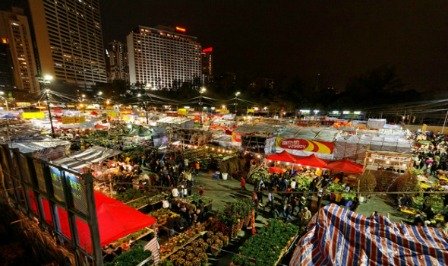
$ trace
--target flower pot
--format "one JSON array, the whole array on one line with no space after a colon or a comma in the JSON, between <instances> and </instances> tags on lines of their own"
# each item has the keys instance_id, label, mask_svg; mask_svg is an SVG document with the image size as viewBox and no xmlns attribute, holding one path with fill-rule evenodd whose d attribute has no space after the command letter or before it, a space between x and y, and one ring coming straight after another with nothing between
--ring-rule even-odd
<instances>
[{"instance_id":1,"label":"flower pot","mask_svg":"<svg viewBox=\"0 0 448 266\"><path fill-rule=\"evenodd\" d=\"M223 180L227 180L228 178L228 173L222 173L222 178Z\"/></svg>"}]
</instances>

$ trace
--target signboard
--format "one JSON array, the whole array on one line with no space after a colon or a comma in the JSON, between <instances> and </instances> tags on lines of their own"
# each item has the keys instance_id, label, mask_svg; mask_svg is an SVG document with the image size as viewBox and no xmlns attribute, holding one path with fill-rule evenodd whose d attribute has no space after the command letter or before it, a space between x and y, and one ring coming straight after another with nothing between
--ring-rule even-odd
<instances>
[{"instance_id":1,"label":"signboard","mask_svg":"<svg viewBox=\"0 0 448 266\"><path fill-rule=\"evenodd\" d=\"M178 115L182 116L186 116L188 112L187 109L183 108L179 108L178 111Z\"/></svg>"},{"instance_id":2,"label":"signboard","mask_svg":"<svg viewBox=\"0 0 448 266\"><path fill-rule=\"evenodd\" d=\"M80 123L84 123L85 121L85 117L83 116L62 116L61 121L64 124L69 124Z\"/></svg>"},{"instance_id":3,"label":"signboard","mask_svg":"<svg viewBox=\"0 0 448 266\"><path fill-rule=\"evenodd\" d=\"M276 146L285 149L299 150L319 153L326 154L332 154L334 149L334 143L330 142L318 141L302 139L297 139L285 138L277 137L276 140Z\"/></svg>"},{"instance_id":4,"label":"signboard","mask_svg":"<svg viewBox=\"0 0 448 266\"><path fill-rule=\"evenodd\" d=\"M45 117L45 113L43 112L23 112L22 114L22 118L25 119L44 119Z\"/></svg>"},{"instance_id":5,"label":"signboard","mask_svg":"<svg viewBox=\"0 0 448 266\"><path fill-rule=\"evenodd\" d=\"M46 189L44 171L44 166L40 160L36 158L34 158L33 161L34 167L36 174L37 181L38 187L41 191L46 192L47 192Z\"/></svg>"},{"instance_id":6,"label":"signboard","mask_svg":"<svg viewBox=\"0 0 448 266\"><path fill-rule=\"evenodd\" d=\"M63 176L61 175L63 174L61 170L58 168L53 166L49 166L52 184L53 184L54 195L57 200L61 202L65 202L65 200L62 181Z\"/></svg>"},{"instance_id":7,"label":"signboard","mask_svg":"<svg viewBox=\"0 0 448 266\"><path fill-rule=\"evenodd\" d=\"M232 142L238 142L238 143L242 142L242 139L241 134L234 132L232 132L231 138Z\"/></svg>"},{"instance_id":8,"label":"signboard","mask_svg":"<svg viewBox=\"0 0 448 266\"><path fill-rule=\"evenodd\" d=\"M18 156L20 171L21 171L21 175L25 183L29 184L33 184L31 182L31 179L29 167L27 158L21 153L18 152L18 150L15 154L15 156Z\"/></svg>"},{"instance_id":9,"label":"signboard","mask_svg":"<svg viewBox=\"0 0 448 266\"><path fill-rule=\"evenodd\" d=\"M87 213L87 209L86 198L85 188L82 183L82 181L79 176L76 175L70 172L64 171L65 177L68 185L70 186L72 194L73 200L74 205L76 209L85 214Z\"/></svg>"}]
</instances>

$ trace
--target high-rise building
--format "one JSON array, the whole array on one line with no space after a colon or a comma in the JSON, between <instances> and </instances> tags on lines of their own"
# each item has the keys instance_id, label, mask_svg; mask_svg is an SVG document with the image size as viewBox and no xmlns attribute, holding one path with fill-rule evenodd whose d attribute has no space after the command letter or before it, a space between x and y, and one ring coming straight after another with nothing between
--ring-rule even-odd
<instances>
[{"instance_id":1,"label":"high-rise building","mask_svg":"<svg viewBox=\"0 0 448 266\"><path fill-rule=\"evenodd\" d=\"M212 66L213 68L212 59L213 47L208 47L203 49L201 54L202 60L202 72L204 80L207 83L211 81L213 73L213 71Z\"/></svg>"},{"instance_id":2,"label":"high-rise building","mask_svg":"<svg viewBox=\"0 0 448 266\"><path fill-rule=\"evenodd\" d=\"M13 75L13 71L12 59L10 55L10 51L9 46L6 42L6 39L0 39L0 91L12 91L14 87Z\"/></svg>"},{"instance_id":3,"label":"high-rise building","mask_svg":"<svg viewBox=\"0 0 448 266\"><path fill-rule=\"evenodd\" d=\"M14 84L18 91L13 91L13 87L8 88L15 94L22 92L29 93L39 93L39 85L37 81L37 71L32 42L30 30L27 17L24 14L22 9L16 8L12 8L12 11L0 11L0 42L4 45L4 49L9 48L7 52L4 52L4 57L9 59L8 69L13 70Z\"/></svg>"},{"instance_id":4,"label":"high-rise building","mask_svg":"<svg viewBox=\"0 0 448 266\"><path fill-rule=\"evenodd\" d=\"M121 42L115 40L110 42L106 51L106 63L108 75L108 81L110 82L114 80L129 80L129 75L127 57L127 53L125 45Z\"/></svg>"},{"instance_id":5,"label":"high-rise building","mask_svg":"<svg viewBox=\"0 0 448 266\"><path fill-rule=\"evenodd\" d=\"M139 26L127 36L127 41L130 83L144 85L154 90L165 89L178 89L184 82L195 83L200 82L201 76L201 46L196 37L186 35L186 29L178 27L173 28L162 26L153 27Z\"/></svg>"},{"instance_id":6,"label":"high-rise building","mask_svg":"<svg viewBox=\"0 0 448 266\"><path fill-rule=\"evenodd\" d=\"M56 80L62 81L66 83L75 84L81 87L89 87L98 82L107 82L106 74L99 4L99 0L28 0L31 13L35 35L40 66L40 75L44 75L49 74L55 76Z\"/></svg>"}]
</instances>

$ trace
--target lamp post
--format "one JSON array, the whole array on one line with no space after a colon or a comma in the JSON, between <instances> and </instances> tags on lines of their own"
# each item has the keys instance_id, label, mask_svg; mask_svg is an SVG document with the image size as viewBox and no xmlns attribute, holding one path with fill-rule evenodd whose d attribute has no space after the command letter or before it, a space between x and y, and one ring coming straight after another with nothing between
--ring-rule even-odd
<instances>
[{"instance_id":1,"label":"lamp post","mask_svg":"<svg viewBox=\"0 0 448 266\"><path fill-rule=\"evenodd\" d=\"M442 132L440 133L444 134L444 132L446 124L448 117L448 110L447 110L444 121L442 129Z\"/></svg>"},{"instance_id":2,"label":"lamp post","mask_svg":"<svg viewBox=\"0 0 448 266\"><path fill-rule=\"evenodd\" d=\"M202 95L207 91L206 86L205 88L204 86L200 88L199 92L200 96L199 95L199 100L198 105L199 103L199 108L201 109L201 113L200 122L202 126L203 123L203 109L202 107L203 103L202 99L203 101L203 97Z\"/></svg>"},{"instance_id":3,"label":"lamp post","mask_svg":"<svg viewBox=\"0 0 448 266\"><path fill-rule=\"evenodd\" d=\"M48 87L44 91L46 97L46 101L49 118L50 122L51 130L52 134L51 132L52 137L55 137L55 132L52 117L49 99L49 95L51 91ZM53 76L46 74L48 75L44 75L42 79L41 77L41 83L46 85L43 86L45 87L50 85L53 79Z\"/></svg>"},{"instance_id":4,"label":"lamp post","mask_svg":"<svg viewBox=\"0 0 448 266\"><path fill-rule=\"evenodd\" d=\"M240 91L236 91L238 92L235 92L235 105L234 103L235 107L235 115L237 115L237 109L238 101L237 103L238 99L238 96L241 94Z\"/></svg>"},{"instance_id":5,"label":"lamp post","mask_svg":"<svg viewBox=\"0 0 448 266\"><path fill-rule=\"evenodd\" d=\"M143 104L143 109L144 107L146 120L147 125L149 125L149 120L147 108L147 104L146 101L142 101L141 99L142 95L141 93L138 93L137 96L139 100L139 103L142 104Z\"/></svg>"}]
</instances>

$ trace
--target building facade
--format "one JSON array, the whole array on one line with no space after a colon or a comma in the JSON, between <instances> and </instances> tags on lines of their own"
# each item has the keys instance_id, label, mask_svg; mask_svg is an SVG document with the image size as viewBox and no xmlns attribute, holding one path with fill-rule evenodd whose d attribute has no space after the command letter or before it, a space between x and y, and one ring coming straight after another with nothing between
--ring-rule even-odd
<instances>
[{"instance_id":1,"label":"building facade","mask_svg":"<svg viewBox=\"0 0 448 266\"><path fill-rule=\"evenodd\" d=\"M8 92L13 90L14 86L13 68L12 59L10 55L10 51L9 46L6 42L6 39L0 39L1 40L0 45L0 91Z\"/></svg>"},{"instance_id":2,"label":"building facade","mask_svg":"<svg viewBox=\"0 0 448 266\"><path fill-rule=\"evenodd\" d=\"M213 47L208 47L203 49L201 54L202 62L202 70L203 78L205 83L209 83L212 81L213 69L213 60L212 62Z\"/></svg>"},{"instance_id":3,"label":"building facade","mask_svg":"<svg viewBox=\"0 0 448 266\"><path fill-rule=\"evenodd\" d=\"M177 27L173 28L163 26L151 27L139 26L127 36L128 57L129 67L129 76L131 84L140 84L154 90L167 89L177 89L181 87L183 83L194 83L201 80L202 73L201 66L201 46L196 37L190 36L185 34L185 29Z\"/></svg>"},{"instance_id":4,"label":"building facade","mask_svg":"<svg viewBox=\"0 0 448 266\"><path fill-rule=\"evenodd\" d=\"M121 42L115 40L110 42L106 50L106 62L108 77L108 81L111 82L115 80L124 80L129 81L129 75L128 66L127 53L126 46Z\"/></svg>"},{"instance_id":5,"label":"building facade","mask_svg":"<svg viewBox=\"0 0 448 266\"><path fill-rule=\"evenodd\" d=\"M81 87L89 87L96 83L107 82L102 34L102 30L99 5L99 0L28 0L34 28L41 75L49 74L54 76L57 81L61 81Z\"/></svg>"},{"instance_id":6,"label":"building facade","mask_svg":"<svg viewBox=\"0 0 448 266\"><path fill-rule=\"evenodd\" d=\"M11 11L0 11L0 41L3 46L3 57L2 61L8 62L8 66L2 68L2 73L5 71L12 71L14 86L9 85L5 90L11 91L14 94L18 94L29 93L34 94L39 93L39 85L37 81L37 71L32 42L30 29L27 17L23 14L23 10L13 7Z\"/></svg>"}]
</instances>

